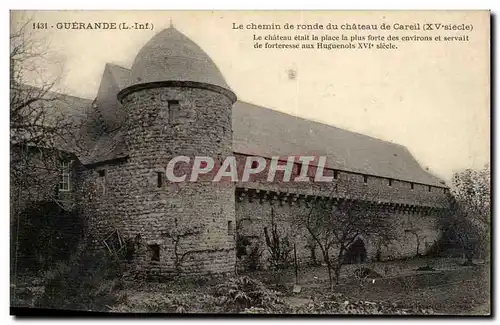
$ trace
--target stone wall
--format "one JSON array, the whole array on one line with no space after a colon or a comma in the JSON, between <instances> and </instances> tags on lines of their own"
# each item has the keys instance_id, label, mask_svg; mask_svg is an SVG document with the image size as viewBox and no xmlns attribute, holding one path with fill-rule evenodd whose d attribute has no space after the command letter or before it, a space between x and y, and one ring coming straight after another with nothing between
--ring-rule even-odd
<instances>
[{"instance_id":1,"label":"stone wall","mask_svg":"<svg viewBox=\"0 0 500 325\"><path fill-rule=\"evenodd\" d=\"M235 269L234 237L235 209L234 183L213 184L209 181L174 183L165 182L165 168L172 157L181 155L190 157L199 156L215 157L221 161L232 152L231 100L222 94L204 89L173 87L140 90L127 95L123 100L123 106L127 113L126 132L126 141L128 149L128 159L115 164L102 165L86 171L81 175L87 184L86 195L94 193L89 201L88 213L95 214L92 218L96 231L101 237L116 228L124 238L136 241L133 261L154 275L167 276L180 272L190 274L228 273ZM178 101L179 107L168 107L171 100Z\"/></svg>"},{"instance_id":2,"label":"stone wall","mask_svg":"<svg viewBox=\"0 0 500 325\"><path fill-rule=\"evenodd\" d=\"M216 161L215 172L219 169L223 160L232 153L231 99L211 89L176 87L141 89L126 94L122 101L126 116L124 133L129 158L87 167L81 171L80 193L78 206L89 220L98 246L104 247L103 239L115 230L134 245L133 262L155 275L228 273L235 269L235 230L262 246L262 265L267 258L264 237L264 227L271 228L271 214L282 234L287 234L296 246L299 262L307 263L311 256L311 241L306 230L296 226L293 220L309 211L307 202L317 197L329 200L345 199L371 203L387 213L397 227L397 239L381 248L377 238L363 238L369 259L379 258L386 259L415 256L417 237L420 242L421 254L437 238L437 231L433 214L444 205L446 188L338 170L325 169L324 176L336 176L332 182L314 182L316 167L311 167L308 174L310 182L282 182L283 172L278 172L274 182L267 182L268 168L256 175L252 175L249 182L210 182L214 174L206 175L196 182L170 183L165 178L165 167L174 156L186 156L192 160L196 156L208 156ZM240 180L246 155L236 153ZM292 181L299 173L299 165L295 164L292 171ZM181 177L185 171L177 169L173 173ZM316 250L317 259L321 259L320 251Z\"/></svg>"},{"instance_id":3,"label":"stone wall","mask_svg":"<svg viewBox=\"0 0 500 325\"><path fill-rule=\"evenodd\" d=\"M311 261L311 248L312 239L305 229L301 229L294 221L310 212L310 203L317 198L336 204L341 200L351 200L356 202L372 204L380 213L384 213L394 226L395 240L382 244L380 238L362 238L366 248L368 259L393 259L416 256L417 252L417 241L419 241L419 254L424 254L437 238L439 234L436 223L439 210L446 207L446 188L414 183L406 181L392 180L385 178L342 171L325 170L324 175L331 176L336 175L332 182L314 182L315 168L309 170L309 182L293 182L294 177L299 175L298 164L293 166L291 182L283 182L283 172L278 172L274 182L267 182L268 168L260 173L251 176L248 182L237 182L237 193L236 214L238 228L242 235L250 237L253 245L259 244L263 252L261 261L264 265L267 255L264 234L264 227L270 227L272 214L282 234L290 237L296 245L298 259L301 264ZM237 155L240 181L246 155ZM321 260L321 252L317 248L315 256Z\"/></svg>"},{"instance_id":4,"label":"stone wall","mask_svg":"<svg viewBox=\"0 0 500 325\"><path fill-rule=\"evenodd\" d=\"M143 266L152 274L170 275L178 272L196 274L232 272L235 259L235 230L261 246L263 265L267 257L263 228L271 228L271 209L281 234L287 234L296 246L299 263L308 263L311 257L311 240L306 230L296 226L292 220L309 212L307 202L317 196L332 199L343 198L373 202L387 213L397 227L397 239L380 248L378 238L363 238L369 259L375 259L378 253L383 260L416 255L417 237L420 241L420 253L424 253L438 235L433 214L444 206L445 188L424 185L378 177L326 169L324 175L337 175L331 183L314 182L315 168L310 169L310 182L280 182L283 172L278 172L276 182L266 182L268 169L251 177L249 182L234 183L227 181L216 183L209 182L211 175L196 182L164 183L158 188L158 173L162 173L172 156L183 155L192 158L196 155L213 157L218 165L231 151L230 103L225 97L205 90L172 88L145 90L129 95L124 104L131 117L127 135L129 159L90 168L82 173L82 188L86 188L84 197L91 200L79 204L92 219L96 235L101 239L117 228L125 239L135 240L136 246L134 261ZM184 121L173 126L169 120L171 116L165 112L165 102L174 97L190 112L183 116ZM246 156L236 154L240 177ZM152 260L152 244L159 247L159 261ZM296 164L292 172L292 179L300 173ZM316 248L316 257L321 261L321 252ZM183 174L176 171L177 177Z\"/></svg>"},{"instance_id":5,"label":"stone wall","mask_svg":"<svg viewBox=\"0 0 500 325\"><path fill-rule=\"evenodd\" d=\"M262 201L258 197L250 198L248 191L241 192L242 188L236 190L240 193L237 198L236 207L236 217L238 230L240 234L250 239L251 245L248 251L255 245L259 245L262 252L260 263L264 268L269 254L265 243L264 228L270 229L272 222L276 223L280 234L289 238L296 246L297 256L299 264L304 264L312 262L311 246L314 242L307 231L298 225L297 219L306 216L311 209L311 205L306 202L306 198L291 203L287 201L271 200L267 195ZM392 225L395 238L389 242L382 244L380 238L372 238L360 236L364 243L367 253L368 260L374 260L378 258L385 260L398 259L415 256L417 252L417 237L420 242L419 253L424 255L438 237L437 217L430 210L406 210L402 207L388 212L385 206L381 207ZM315 253L318 262L322 260L321 251L317 247ZM377 258L377 252L381 253ZM242 263L244 259L237 261ZM241 193L247 194L242 197ZM335 248L332 253L336 253Z\"/></svg>"}]
</instances>

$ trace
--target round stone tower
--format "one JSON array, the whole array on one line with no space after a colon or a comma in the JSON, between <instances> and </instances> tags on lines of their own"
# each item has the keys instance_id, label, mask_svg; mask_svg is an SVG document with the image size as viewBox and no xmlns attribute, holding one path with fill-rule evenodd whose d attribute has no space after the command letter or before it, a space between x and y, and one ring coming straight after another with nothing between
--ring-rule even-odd
<instances>
[{"instance_id":1,"label":"round stone tower","mask_svg":"<svg viewBox=\"0 0 500 325\"><path fill-rule=\"evenodd\" d=\"M117 95L127 115L125 135L128 153L126 195L121 204L131 207L124 210L123 228L128 237L140 237L143 248L136 250L136 259L152 273L161 275L180 274L202 274L227 273L234 270L235 258L233 229L235 224L235 192L233 183L215 183L207 179L194 182L171 183L165 176L165 169L169 161L176 156L187 156L193 161L195 156L207 156L219 161L232 154L232 105L236 100L234 93L230 90L218 68L201 48L174 28L168 28L155 35L138 53L131 69L129 85Z\"/></svg>"}]
</instances>

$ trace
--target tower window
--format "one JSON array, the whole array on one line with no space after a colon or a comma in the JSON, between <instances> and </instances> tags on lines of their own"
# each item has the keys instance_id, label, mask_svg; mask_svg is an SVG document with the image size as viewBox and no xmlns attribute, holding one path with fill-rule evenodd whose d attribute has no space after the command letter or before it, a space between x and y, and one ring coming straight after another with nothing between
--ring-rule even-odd
<instances>
[{"instance_id":1,"label":"tower window","mask_svg":"<svg viewBox=\"0 0 500 325\"><path fill-rule=\"evenodd\" d=\"M233 235L233 225L232 221L228 221L228 235Z\"/></svg>"},{"instance_id":2,"label":"tower window","mask_svg":"<svg viewBox=\"0 0 500 325\"><path fill-rule=\"evenodd\" d=\"M334 170L333 175L334 173L334 179L338 179L339 175L339 171L338 170Z\"/></svg>"},{"instance_id":3,"label":"tower window","mask_svg":"<svg viewBox=\"0 0 500 325\"><path fill-rule=\"evenodd\" d=\"M98 182L102 188L102 195L105 195L106 191L106 170L102 169L98 171L99 178Z\"/></svg>"},{"instance_id":4,"label":"tower window","mask_svg":"<svg viewBox=\"0 0 500 325\"><path fill-rule=\"evenodd\" d=\"M431 186L428 186L428 192L431 192Z\"/></svg>"},{"instance_id":5,"label":"tower window","mask_svg":"<svg viewBox=\"0 0 500 325\"><path fill-rule=\"evenodd\" d=\"M160 188L163 186L164 178L164 173L162 172L157 172L157 187Z\"/></svg>"},{"instance_id":6,"label":"tower window","mask_svg":"<svg viewBox=\"0 0 500 325\"><path fill-rule=\"evenodd\" d=\"M414 187L414 183L410 183L411 184L411 188L413 191Z\"/></svg>"},{"instance_id":7,"label":"tower window","mask_svg":"<svg viewBox=\"0 0 500 325\"><path fill-rule=\"evenodd\" d=\"M157 244L151 244L153 245L148 245L151 255L151 261L160 261L160 246Z\"/></svg>"},{"instance_id":8,"label":"tower window","mask_svg":"<svg viewBox=\"0 0 500 325\"><path fill-rule=\"evenodd\" d=\"M168 104L169 122L172 123L177 123L179 115L180 115L180 105L178 100L168 100Z\"/></svg>"},{"instance_id":9,"label":"tower window","mask_svg":"<svg viewBox=\"0 0 500 325\"><path fill-rule=\"evenodd\" d=\"M364 183L367 183L368 181L368 176L367 175L363 175L363 179Z\"/></svg>"},{"instance_id":10,"label":"tower window","mask_svg":"<svg viewBox=\"0 0 500 325\"><path fill-rule=\"evenodd\" d=\"M388 185L391 186L392 186L392 179L388 179Z\"/></svg>"},{"instance_id":11,"label":"tower window","mask_svg":"<svg viewBox=\"0 0 500 325\"><path fill-rule=\"evenodd\" d=\"M297 166L297 174L300 175L301 173L302 168L302 164L297 164L298 168Z\"/></svg>"},{"instance_id":12,"label":"tower window","mask_svg":"<svg viewBox=\"0 0 500 325\"><path fill-rule=\"evenodd\" d=\"M60 173L59 191L70 191L70 162L68 161L61 161L60 168Z\"/></svg>"}]
</instances>

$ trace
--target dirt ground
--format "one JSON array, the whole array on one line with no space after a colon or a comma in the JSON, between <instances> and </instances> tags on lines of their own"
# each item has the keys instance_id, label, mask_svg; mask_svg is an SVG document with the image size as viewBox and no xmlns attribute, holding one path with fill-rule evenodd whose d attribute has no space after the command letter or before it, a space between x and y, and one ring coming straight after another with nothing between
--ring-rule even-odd
<instances>
[{"instance_id":1,"label":"dirt ground","mask_svg":"<svg viewBox=\"0 0 500 325\"><path fill-rule=\"evenodd\" d=\"M345 265L342 269L340 283L330 290L327 270L324 266L300 268L296 279L294 270L289 270L280 277L280 285L275 287L277 279L267 271L248 273L249 277L262 281L271 288L276 287L288 304L295 307L305 306L313 302L328 301L332 295L342 295L342 299L353 301L375 302L393 305L402 308L432 309L434 314L458 315L488 315L490 311L490 265L475 261L475 266L461 266L462 260L454 258L421 258L404 261L385 262L351 265ZM207 290L219 280L214 280L202 283L178 283L174 281L163 283L127 283L120 292L114 294L128 297L129 303L140 308L145 308L144 312L151 311L151 305L161 305L162 301L156 301L166 294L170 297L191 301L195 296L197 301L192 308L198 312L203 312ZM353 273L361 267L367 267L378 273L379 277L356 278ZM292 291L297 280L301 292ZM432 270L418 271L419 267L430 267Z\"/></svg>"},{"instance_id":2,"label":"dirt ground","mask_svg":"<svg viewBox=\"0 0 500 325\"><path fill-rule=\"evenodd\" d=\"M490 266L475 260L476 266L462 266L463 260L455 258L420 258L406 261L383 262L360 265L345 265L342 270L340 283L333 288L334 292L343 294L351 299L395 304L403 308L430 308L437 314L464 315L462 314L488 315L490 306ZM288 302L294 305L306 304L317 296L331 293L328 284L328 274L325 267L312 267L298 271L298 284L301 288L300 293L293 293L292 289L295 282L295 275L293 271L287 273L282 280L288 290L287 295ZM361 280L354 277L354 271L361 267L367 267L381 274L381 278L368 278ZM262 273L258 276L268 283L274 280ZM420 267L430 266L434 271L416 271Z\"/></svg>"}]
</instances>

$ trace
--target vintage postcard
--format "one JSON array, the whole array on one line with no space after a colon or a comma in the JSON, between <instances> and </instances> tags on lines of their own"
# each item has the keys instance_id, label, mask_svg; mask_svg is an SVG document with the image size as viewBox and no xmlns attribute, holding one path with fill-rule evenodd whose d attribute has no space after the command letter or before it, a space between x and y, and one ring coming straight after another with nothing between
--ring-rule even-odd
<instances>
[{"instance_id":1,"label":"vintage postcard","mask_svg":"<svg viewBox=\"0 0 500 325\"><path fill-rule=\"evenodd\" d=\"M190 314L429 315L491 315L490 90L490 11L10 11L10 267L11 315L66 312L120 315L133 313Z\"/></svg>"}]
</instances>

